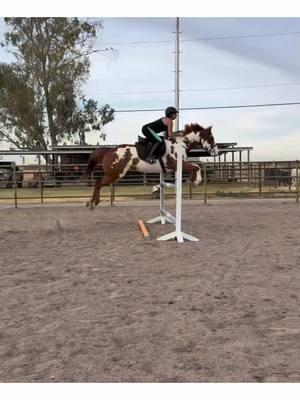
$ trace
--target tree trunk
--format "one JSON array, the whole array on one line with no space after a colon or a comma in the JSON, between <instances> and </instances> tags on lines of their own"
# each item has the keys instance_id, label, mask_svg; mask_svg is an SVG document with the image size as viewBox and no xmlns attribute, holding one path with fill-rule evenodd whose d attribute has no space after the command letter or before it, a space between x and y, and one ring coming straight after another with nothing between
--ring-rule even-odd
<instances>
[{"instance_id":1,"label":"tree trunk","mask_svg":"<svg viewBox=\"0 0 300 400\"><path fill-rule=\"evenodd\" d=\"M47 116L48 120L49 132L51 140L51 143L52 147L55 146L57 146L57 141L56 130L55 125L53 119L53 110L49 96L48 86L46 84L44 87L46 106Z\"/></svg>"}]
</instances>

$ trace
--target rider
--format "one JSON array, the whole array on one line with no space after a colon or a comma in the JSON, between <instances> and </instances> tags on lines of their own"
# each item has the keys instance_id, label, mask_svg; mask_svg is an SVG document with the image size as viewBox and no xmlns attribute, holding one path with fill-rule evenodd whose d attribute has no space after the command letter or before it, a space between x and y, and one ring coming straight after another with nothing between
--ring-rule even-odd
<instances>
[{"instance_id":1,"label":"rider","mask_svg":"<svg viewBox=\"0 0 300 400\"><path fill-rule=\"evenodd\" d=\"M159 134L160 133L169 138L171 138L173 133L173 120L175 120L178 112L175 107L170 106L166 108L165 113L165 117L163 117L147 124L142 127L142 132L144 135L153 145L150 152L145 161L151 163L151 164L155 162L153 157L163 139Z\"/></svg>"}]
</instances>

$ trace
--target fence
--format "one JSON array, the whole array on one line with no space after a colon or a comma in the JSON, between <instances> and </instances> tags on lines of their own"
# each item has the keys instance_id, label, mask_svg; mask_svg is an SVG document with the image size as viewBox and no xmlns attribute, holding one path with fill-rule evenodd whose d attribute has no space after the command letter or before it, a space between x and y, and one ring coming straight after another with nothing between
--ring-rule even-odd
<instances>
[{"instance_id":1,"label":"fence","mask_svg":"<svg viewBox=\"0 0 300 400\"><path fill-rule=\"evenodd\" d=\"M212 198L223 198L227 197L242 198L272 198L292 197L299 201L298 161L289 161L287 162L271 162L201 163L203 183L198 187L193 187L190 182L188 174L183 174L183 198L203 200L205 204ZM82 201L90 198L95 180L104 175L102 169L98 170L85 180L80 179L82 172L85 168L86 164L60 164L42 165L27 165L22 167L10 164L6 166L2 164L0 168L0 204L5 204L17 206L24 203L48 203L66 201ZM152 190L153 186L159 183L159 174L143 174L135 172L130 172L116 184L101 189L101 199L112 204L116 201L140 199L149 200L156 197ZM175 173L169 173L166 179L172 183L175 179ZM169 188L166 192L166 198L174 197L174 191Z\"/></svg>"}]
</instances>

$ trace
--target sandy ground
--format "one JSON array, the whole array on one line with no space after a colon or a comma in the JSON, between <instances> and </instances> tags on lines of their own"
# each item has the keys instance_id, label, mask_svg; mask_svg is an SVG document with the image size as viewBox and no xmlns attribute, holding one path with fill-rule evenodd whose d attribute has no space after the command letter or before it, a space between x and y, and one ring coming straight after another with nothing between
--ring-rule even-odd
<instances>
[{"instance_id":1,"label":"sandy ground","mask_svg":"<svg viewBox=\"0 0 300 400\"><path fill-rule=\"evenodd\" d=\"M300 314L299 289L300 241L299 206L293 201L216 201L205 206L196 202L185 202L183 213L183 227L186 232L199 237L199 243L187 243L144 241L137 226L138 218L146 220L158 214L158 202L152 202L147 205L119 205L112 207L102 205L92 212L79 205L47 207L0 208L0 272L0 355L1 359L0 382L300 382ZM150 233L155 237L173 230L172 226L150 225Z\"/></svg>"}]
</instances>

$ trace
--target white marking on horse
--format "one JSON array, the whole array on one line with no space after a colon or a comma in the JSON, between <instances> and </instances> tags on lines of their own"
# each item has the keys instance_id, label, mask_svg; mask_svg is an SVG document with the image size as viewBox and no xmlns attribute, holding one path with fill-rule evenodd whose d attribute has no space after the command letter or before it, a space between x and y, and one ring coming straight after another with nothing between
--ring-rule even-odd
<instances>
[{"instance_id":1,"label":"white marking on horse","mask_svg":"<svg viewBox=\"0 0 300 400\"><path fill-rule=\"evenodd\" d=\"M112 166L113 166L119 162L122 158L126 157L127 150L130 149L130 146L125 146L127 147L123 147L119 148L115 151L116 159L112 164Z\"/></svg>"},{"instance_id":2,"label":"white marking on horse","mask_svg":"<svg viewBox=\"0 0 300 400\"><path fill-rule=\"evenodd\" d=\"M199 143L199 134L194 132L192 132L188 134L184 137L188 138L188 141L191 143Z\"/></svg>"},{"instance_id":3,"label":"white marking on horse","mask_svg":"<svg viewBox=\"0 0 300 400\"><path fill-rule=\"evenodd\" d=\"M120 153L119 160L119 161L123 158L128 158L128 160L123 170L119 175L119 179L121 179L129 170L132 164L133 156L132 152L132 148L131 146L127 146L124 148L118 149L119 153ZM120 150L122 151L119 151Z\"/></svg>"},{"instance_id":4,"label":"white marking on horse","mask_svg":"<svg viewBox=\"0 0 300 400\"><path fill-rule=\"evenodd\" d=\"M123 171L119 176L119 180L120 179L125 175L126 175L126 174L130 168L130 162L128 162Z\"/></svg>"},{"instance_id":5,"label":"white marking on horse","mask_svg":"<svg viewBox=\"0 0 300 400\"><path fill-rule=\"evenodd\" d=\"M200 184L202 180L201 172L201 168L196 164L192 163L192 165L196 166L198 169L196 173L196 179L193 181L194 185L200 185Z\"/></svg>"}]
</instances>

